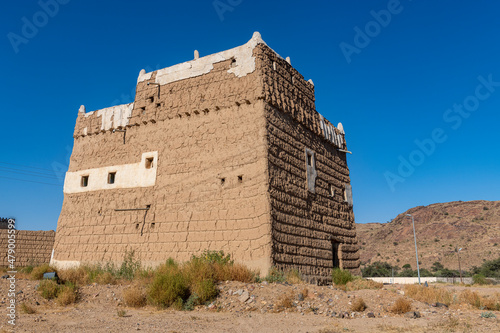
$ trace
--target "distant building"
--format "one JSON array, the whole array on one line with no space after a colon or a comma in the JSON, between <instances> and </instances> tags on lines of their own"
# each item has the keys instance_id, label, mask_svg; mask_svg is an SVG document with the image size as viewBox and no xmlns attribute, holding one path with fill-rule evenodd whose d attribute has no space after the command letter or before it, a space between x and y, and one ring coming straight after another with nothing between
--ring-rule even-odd
<instances>
[{"instance_id":1,"label":"distant building","mask_svg":"<svg viewBox=\"0 0 500 333\"><path fill-rule=\"evenodd\" d=\"M86 113L84 106L79 110L74 133L74 146L64 186L64 201L58 224L51 263L60 267L72 267L84 262L120 262L127 250L133 250L144 265L158 265L170 257L182 261L205 250L221 250L232 255L235 260L266 274L272 265L282 269L298 269L311 281L327 281L334 265L359 273L359 259L344 131L341 124L335 127L315 110L314 84L305 80L300 73L264 43L257 32L249 42L239 47L203 57L196 50L194 60L148 73L143 70L139 73L135 102Z\"/></svg>"}]
</instances>

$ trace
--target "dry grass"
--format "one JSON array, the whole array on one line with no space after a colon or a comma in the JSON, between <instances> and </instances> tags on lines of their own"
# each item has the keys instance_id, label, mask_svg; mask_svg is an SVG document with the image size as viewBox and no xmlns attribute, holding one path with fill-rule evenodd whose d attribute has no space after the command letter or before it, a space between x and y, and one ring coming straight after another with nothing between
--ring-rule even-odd
<instances>
[{"instance_id":1,"label":"dry grass","mask_svg":"<svg viewBox=\"0 0 500 333\"><path fill-rule=\"evenodd\" d=\"M396 301L389 309L389 311L395 314L403 314L407 312L411 311L412 307L410 301L402 297L401 297L396 300Z\"/></svg>"},{"instance_id":2,"label":"dry grass","mask_svg":"<svg viewBox=\"0 0 500 333\"><path fill-rule=\"evenodd\" d=\"M483 305L485 309L490 310L496 311L500 311L500 293L498 292L497 292L492 295L488 297L483 299Z\"/></svg>"},{"instance_id":3,"label":"dry grass","mask_svg":"<svg viewBox=\"0 0 500 333\"><path fill-rule=\"evenodd\" d=\"M359 297L355 299L354 299L351 305L350 310L353 312L363 312L367 307L366 303L364 302L363 298Z\"/></svg>"},{"instance_id":4,"label":"dry grass","mask_svg":"<svg viewBox=\"0 0 500 333\"><path fill-rule=\"evenodd\" d=\"M36 313L36 309L30 305L24 302L22 302L20 308L22 313L29 314L34 314Z\"/></svg>"},{"instance_id":5,"label":"dry grass","mask_svg":"<svg viewBox=\"0 0 500 333\"><path fill-rule=\"evenodd\" d=\"M34 268L30 275L30 278L33 280L40 280L43 278L43 274L50 272L57 272L56 269L50 266L48 265L50 264L43 264L45 265L38 266Z\"/></svg>"},{"instance_id":6,"label":"dry grass","mask_svg":"<svg viewBox=\"0 0 500 333\"><path fill-rule=\"evenodd\" d=\"M427 303L434 303L439 302L448 305L452 304L453 298L452 293L442 288L434 287L428 287L417 285L405 285L405 295L416 300Z\"/></svg>"},{"instance_id":7,"label":"dry grass","mask_svg":"<svg viewBox=\"0 0 500 333\"><path fill-rule=\"evenodd\" d=\"M120 317L125 317L126 315L126 311L124 310L119 309L121 310L117 310L117 316Z\"/></svg>"},{"instance_id":8,"label":"dry grass","mask_svg":"<svg viewBox=\"0 0 500 333\"><path fill-rule=\"evenodd\" d=\"M292 292L290 292L290 293L282 295L276 303L277 310L283 310L292 308L294 306L294 302L295 294Z\"/></svg>"},{"instance_id":9,"label":"dry grass","mask_svg":"<svg viewBox=\"0 0 500 333\"><path fill-rule=\"evenodd\" d=\"M39 285L37 290L43 298L48 299L54 299L57 295L59 291L59 286L55 281L51 280L42 280Z\"/></svg>"},{"instance_id":10,"label":"dry grass","mask_svg":"<svg viewBox=\"0 0 500 333\"><path fill-rule=\"evenodd\" d=\"M117 280L115 276L109 272L105 272L96 276L96 282L99 284L110 284L112 285L117 284Z\"/></svg>"},{"instance_id":11,"label":"dry grass","mask_svg":"<svg viewBox=\"0 0 500 333\"><path fill-rule=\"evenodd\" d=\"M381 283L366 279L356 279L346 284L346 291L353 291L365 289L379 289L383 288L383 283Z\"/></svg>"},{"instance_id":12,"label":"dry grass","mask_svg":"<svg viewBox=\"0 0 500 333\"><path fill-rule=\"evenodd\" d=\"M61 287L57 295L57 296L56 300L58 304L64 306L72 304L77 302L78 296L78 290L77 288L74 284L70 283L65 284L67 285L61 286Z\"/></svg>"},{"instance_id":13,"label":"dry grass","mask_svg":"<svg viewBox=\"0 0 500 333\"><path fill-rule=\"evenodd\" d=\"M144 289L140 286L136 284L133 285L123 290L123 298L126 305L129 306L138 308L146 305L146 293Z\"/></svg>"},{"instance_id":14,"label":"dry grass","mask_svg":"<svg viewBox=\"0 0 500 333\"><path fill-rule=\"evenodd\" d=\"M302 276L300 272L298 270L294 269L295 270L291 270L285 273L285 281L291 284L298 284L303 282Z\"/></svg>"},{"instance_id":15,"label":"dry grass","mask_svg":"<svg viewBox=\"0 0 500 333\"><path fill-rule=\"evenodd\" d=\"M58 275L62 281L68 281L74 284L81 285L85 285L89 283L89 278L87 270L86 271L83 267L79 267L77 268L67 269L59 271L58 270Z\"/></svg>"},{"instance_id":16,"label":"dry grass","mask_svg":"<svg viewBox=\"0 0 500 333\"><path fill-rule=\"evenodd\" d=\"M464 290L459 294L458 301L460 303L464 303L472 306L477 308L481 308L483 303L483 299L480 295L475 292L468 290Z\"/></svg>"}]
</instances>

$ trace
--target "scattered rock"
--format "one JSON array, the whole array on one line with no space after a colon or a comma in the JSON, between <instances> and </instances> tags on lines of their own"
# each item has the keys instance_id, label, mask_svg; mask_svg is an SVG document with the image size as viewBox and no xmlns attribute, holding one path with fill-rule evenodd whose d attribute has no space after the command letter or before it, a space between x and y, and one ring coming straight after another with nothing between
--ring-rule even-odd
<instances>
[{"instance_id":1,"label":"scattered rock","mask_svg":"<svg viewBox=\"0 0 500 333\"><path fill-rule=\"evenodd\" d=\"M419 318L421 317L420 312L416 311L412 311L405 313L404 317L405 316L407 318L412 318L414 319Z\"/></svg>"},{"instance_id":2,"label":"scattered rock","mask_svg":"<svg viewBox=\"0 0 500 333\"><path fill-rule=\"evenodd\" d=\"M7 273L6 275L4 275L0 278L4 279L7 279L9 276Z\"/></svg>"},{"instance_id":3,"label":"scattered rock","mask_svg":"<svg viewBox=\"0 0 500 333\"><path fill-rule=\"evenodd\" d=\"M367 317L370 318L375 318L375 314L373 312L369 312L368 314L367 312Z\"/></svg>"},{"instance_id":4,"label":"scattered rock","mask_svg":"<svg viewBox=\"0 0 500 333\"><path fill-rule=\"evenodd\" d=\"M238 299L242 303L247 301L250 297L248 292L246 291L244 291Z\"/></svg>"},{"instance_id":5,"label":"scattered rock","mask_svg":"<svg viewBox=\"0 0 500 333\"><path fill-rule=\"evenodd\" d=\"M442 308L440 307L448 308L448 306L447 305L443 303L437 302L438 303L434 303L430 305L434 307L438 307Z\"/></svg>"},{"instance_id":6,"label":"scattered rock","mask_svg":"<svg viewBox=\"0 0 500 333\"><path fill-rule=\"evenodd\" d=\"M304 293L299 293L298 296L297 295L299 301L304 301L304 297L305 298L303 294Z\"/></svg>"}]
</instances>

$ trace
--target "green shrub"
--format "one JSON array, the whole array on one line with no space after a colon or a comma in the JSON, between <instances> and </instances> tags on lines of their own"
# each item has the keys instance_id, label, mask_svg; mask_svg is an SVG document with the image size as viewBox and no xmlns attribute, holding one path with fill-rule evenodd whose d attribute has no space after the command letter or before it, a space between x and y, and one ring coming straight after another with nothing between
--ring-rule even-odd
<instances>
[{"instance_id":1,"label":"green shrub","mask_svg":"<svg viewBox=\"0 0 500 333\"><path fill-rule=\"evenodd\" d=\"M136 251L132 250L130 251L126 251L124 257L124 259L117 273L118 276L127 280L132 280L134 277L136 273L141 267L141 265L140 260L136 259L135 258L135 252Z\"/></svg>"},{"instance_id":2,"label":"green shrub","mask_svg":"<svg viewBox=\"0 0 500 333\"><path fill-rule=\"evenodd\" d=\"M286 278L284 272L275 267L271 267L271 268L268 274L264 279L265 280L270 283L277 282L285 282L286 280Z\"/></svg>"},{"instance_id":3,"label":"green shrub","mask_svg":"<svg viewBox=\"0 0 500 333\"><path fill-rule=\"evenodd\" d=\"M212 251L206 250L199 256L192 256L192 260L194 260L198 259L205 262L212 263L216 263L224 265L231 265L235 262L231 258L230 254L225 255L223 251Z\"/></svg>"},{"instance_id":4,"label":"green shrub","mask_svg":"<svg viewBox=\"0 0 500 333\"><path fill-rule=\"evenodd\" d=\"M208 279L206 279L201 281L194 284L191 289L192 293L198 297L199 304L203 304L218 296L219 290L212 280Z\"/></svg>"},{"instance_id":5,"label":"green shrub","mask_svg":"<svg viewBox=\"0 0 500 333\"><path fill-rule=\"evenodd\" d=\"M57 299L56 299L59 305L67 305L72 304L76 302L78 298L78 290L77 286L73 283L68 281L64 285L59 287L57 294Z\"/></svg>"},{"instance_id":6,"label":"green shrub","mask_svg":"<svg viewBox=\"0 0 500 333\"><path fill-rule=\"evenodd\" d=\"M188 299L190 293L188 283L180 270L175 267L166 267L164 266L159 269L151 284L149 285L147 293L148 294L148 298L152 304L161 307L167 307L172 306L175 302L176 307L182 306L183 302Z\"/></svg>"},{"instance_id":7,"label":"green shrub","mask_svg":"<svg viewBox=\"0 0 500 333\"><path fill-rule=\"evenodd\" d=\"M343 270L339 268L334 268L332 272L332 280L335 285L345 285L349 282L353 281L355 279L354 278L350 272L346 270Z\"/></svg>"},{"instance_id":8,"label":"green shrub","mask_svg":"<svg viewBox=\"0 0 500 333\"><path fill-rule=\"evenodd\" d=\"M56 269L50 266L48 265L50 264L43 264L43 265L33 268L31 274L30 278L33 280L40 280L43 278L43 274L50 272L56 272Z\"/></svg>"},{"instance_id":9,"label":"green shrub","mask_svg":"<svg viewBox=\"0 0 500 333\"><path fill-rule=\"evenodd\" d=\"M483 285L488 284L488 282L485 277L484 275L480 274L474 274L473 277L473 283L476 284Z\"/></svg>"},{"instance_id":10,"label":"green shrub","mask_svg":"<svg viewBox=\"0 0 500 333\"><path fill-rule=\"evenodd\" d=\"M39 285L37 290L43 298L48 299L48 300L56 298L59 291L59 286L56 282L52 280L46 279L47 280L42 280Z\"/></svg>"}]
</instances>

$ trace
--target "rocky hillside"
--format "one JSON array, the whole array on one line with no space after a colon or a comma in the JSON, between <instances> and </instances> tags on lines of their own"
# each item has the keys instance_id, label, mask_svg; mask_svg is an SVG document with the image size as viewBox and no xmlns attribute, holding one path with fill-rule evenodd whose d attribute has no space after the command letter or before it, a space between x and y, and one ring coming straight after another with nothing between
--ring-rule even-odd
<instances>
[{"instance_id":1,"label":"rocky hillside","mask_svg":"<svg viewBox=\"0 0 500 333\"><path fill-rule=\"evenodd\" d=\"M467 270L474 266L480 266L484 261L498 258L500 254L500 201L473 201L465 202L459 201L457 202L441 203L424 206L415 207L399 215L390 222L386 223L377 223L357 224L357 230L359 241L361 245L361 261L363 266L378 261L384 261L400 267L408 263L415 269L416 263L413 233L411 218L406 216L407 213L414 215L420 266L429 269L435 261L439 261L448 269L458 269L458 260L455 248L462 248L460 255L462 269Z\"/></svg>"}]
</instances>

